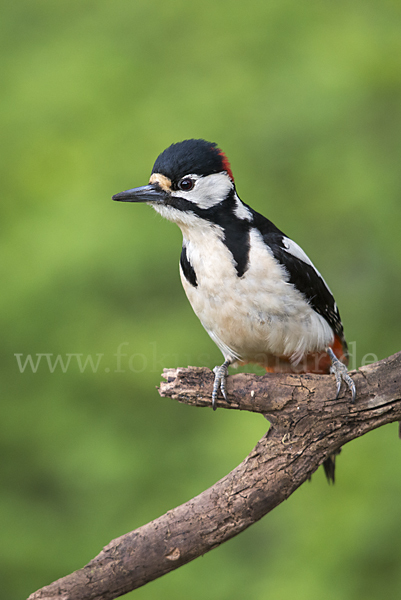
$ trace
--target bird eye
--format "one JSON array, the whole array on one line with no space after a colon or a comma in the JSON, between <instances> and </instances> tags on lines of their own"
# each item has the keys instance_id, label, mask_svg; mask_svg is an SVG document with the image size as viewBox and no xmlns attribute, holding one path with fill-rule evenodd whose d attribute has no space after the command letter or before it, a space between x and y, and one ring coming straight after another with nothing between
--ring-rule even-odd
<instances>
[{"instance_id":1,"label":"bird eye","mask_svg":"<svg viewBox=\"0 0 401 600\"><path fill-rule=\"evenodd\" d=\"M185 177L178 182L178 188L183 191L188 191L192 190L195 184L194 180L188 177Z\"/></svg>"}]
</instances>

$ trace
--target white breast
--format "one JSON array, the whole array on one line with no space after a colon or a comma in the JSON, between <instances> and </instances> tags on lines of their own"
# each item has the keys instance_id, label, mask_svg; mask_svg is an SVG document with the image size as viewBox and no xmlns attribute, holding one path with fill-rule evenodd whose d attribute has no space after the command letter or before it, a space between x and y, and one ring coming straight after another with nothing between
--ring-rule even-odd
<instances>
[{"instance_id":1,"label":"white breast","mask_svg":"<svg viewBox=\"0 0 401 600\"><path fill-rule=\"evenodd\" d=\"M274 258L258 230L251 228L249 266L243 277L238 277L233 256L223 242L223 229L203 220L196 228L181 225L188 258L196 273L198 287L191 286L181 271L182 283L192 307L208 333L221 350L226 359L267 364L269 356L287 356L296 365L306 353L324 350L333 340L333 333L327 322L311 308L303 296L288 280L288 273Z\"/></svg>"}]
</instances>

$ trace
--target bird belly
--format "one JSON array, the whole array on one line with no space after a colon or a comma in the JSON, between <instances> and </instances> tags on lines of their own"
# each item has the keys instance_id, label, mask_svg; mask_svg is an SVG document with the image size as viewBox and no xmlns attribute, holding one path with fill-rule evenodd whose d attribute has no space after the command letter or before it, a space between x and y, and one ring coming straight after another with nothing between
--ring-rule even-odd
<instances>
[{"instance_id":1,"label":"bird belly","mask_svg":"<svg viewBox=\"0 0 401 600\"><path fill-rule=\"evenodd\" d=\"M252 232L248 268L242 276L238 277L232 255L217 234L214 239L212 248L208 245L207 252L202 252L202 246L186 240L187 254L197 276L197 286L190 285L181 271L182 283L190 303L205 329L221 350L225 358L238 363L254 362L267 367L279 358L283 357L294 365L298 365L307 354L323 351L334 339L332 330L324 318L314 311L305 298L288 280L288 275L285 270L275 259L257 232Z\"/></svg>"}]
</instances>

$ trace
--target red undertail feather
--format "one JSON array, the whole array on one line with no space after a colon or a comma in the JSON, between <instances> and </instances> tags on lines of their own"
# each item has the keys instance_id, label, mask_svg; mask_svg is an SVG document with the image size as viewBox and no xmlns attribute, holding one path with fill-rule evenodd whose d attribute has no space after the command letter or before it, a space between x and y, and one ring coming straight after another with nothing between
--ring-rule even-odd
<instances>
[{"instance_id":1,"label":"red undertail feather","mask_svg":"<svg viewBox=\"0 0 401 600\"><path fill-rule=\"evenodd\" d=\"M319 353L313 353L305 355L298 365L292 365L289 358L284 356L276 357L271 357L268 365L260 365L265 368L266 372L309 373L325 374L330 372L331 362L329 355L325 352L321 352ZM334 341L331 347L337 358L346 365L348 364L348 356L342 340L338 335L335 335Z\"/></svg>"}]
</instances>

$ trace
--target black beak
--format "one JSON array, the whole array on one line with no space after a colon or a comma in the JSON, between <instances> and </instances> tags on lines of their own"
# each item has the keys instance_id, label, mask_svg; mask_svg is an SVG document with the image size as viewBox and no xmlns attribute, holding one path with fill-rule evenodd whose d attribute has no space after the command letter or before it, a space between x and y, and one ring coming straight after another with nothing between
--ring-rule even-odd
<instances>
[{"instance_id":1,"label":"black beak","mask_svg":"<svg viewBox=\"0 0 401 600\"><path fill-rule=\"evenodd\" d=\"M143 186L124 191L113 196L112 199L116 201L131 202L163 202L167 196L167 193L157 184L149 184L144 186Z\"/></svg>"}]
</instances>

